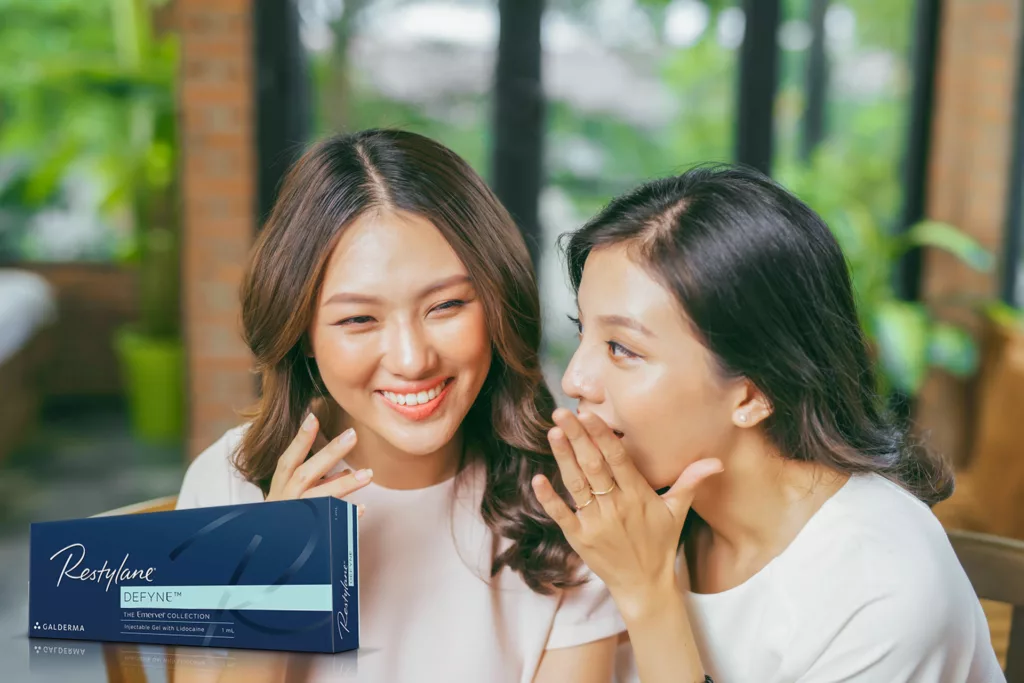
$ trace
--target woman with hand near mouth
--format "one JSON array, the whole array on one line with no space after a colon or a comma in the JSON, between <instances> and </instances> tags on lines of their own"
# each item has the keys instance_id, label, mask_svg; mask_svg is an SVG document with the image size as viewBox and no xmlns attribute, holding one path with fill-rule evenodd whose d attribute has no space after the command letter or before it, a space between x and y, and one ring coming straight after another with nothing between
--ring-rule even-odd
<instances>
[{"instance_id":1,"label":"woman with hand near mouth","mask_svg":"<svg viewBox=\"0 0 1024 683\"><path fill-rule=\"evenodd\" d=\"M846 262L830 230L810 209L770 180L754 172L724 167L699 169L648 184L614 201L567 241L569 276L577 292L580 343L563 377L563 390L579 401L578 416L560 409L549 439L574 502L575 513L555 494L545 473L535 477L535 493L589 567L607 584L627 624L631 646L623 648L621 679L655 683L833 683L984 683L1002 681L981 607L939 523L928 508L952 493L948 466L916 446L887 414L877 392L868 348L858 323Z\"/></svg>"},{"instance_id":2,"label":"woman with hand near mouth","mask_svg":"<svg viewBox=\"0 0 1024 683\"><path fill-rule=\"evenodd\" d=\"M247 425L231 430L190 465L180 494L179 508L330 495L361 505L359 681L484 681L605 683L611 679L616 636L625 629L605 587L588 573L531 493L531 475L541 470L559 482L545 434L554 404L539 367L540 309L536 284L525 244L512 220L477 174L453 152L424 137L402 132L368 131L319 143L298 160L255 247L243 288L243 328L262 380L262 397Z\"/></svg>"}]
</instances>

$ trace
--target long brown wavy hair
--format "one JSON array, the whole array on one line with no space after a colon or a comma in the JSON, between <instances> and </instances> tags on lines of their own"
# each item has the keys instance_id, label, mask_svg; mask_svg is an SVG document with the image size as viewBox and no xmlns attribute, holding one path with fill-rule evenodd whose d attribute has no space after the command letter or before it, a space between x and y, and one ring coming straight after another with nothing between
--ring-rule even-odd
<instances>
[{"instance_id":1,"label":"long brown wavy hair","mask_svg":"<svg viewBox=\"0 0 1024 683\"><path fill-rule=\"evenodd\" d=\"M529 482L536 473L546 474L566 496L546 438L555 404L540 369L541 319L537 282L525 242L511 217L483 181L464 160L442 145L418 134L389 130L370 130L320 141L301 156L287 175L274 208L255 245L242 287L242 314L245 339L255 358L262 390L234 461L240 472L266 492L278 459L295 436L307 411L317 409L322 383L314 364L307 364L308 337L329 257L345 228L369 209L402 210L428 219L441 233L464 264L481 301L491 339L493 356L490 371L462 426L469 457L483 460L487 472L480 513L495 537L511 541L503 551L496 544L491 569L492 577L506 567L519 573L532 590L543 594L578 584L579 561L561 533L536 501Z\"/></svg>"}]
</instances>

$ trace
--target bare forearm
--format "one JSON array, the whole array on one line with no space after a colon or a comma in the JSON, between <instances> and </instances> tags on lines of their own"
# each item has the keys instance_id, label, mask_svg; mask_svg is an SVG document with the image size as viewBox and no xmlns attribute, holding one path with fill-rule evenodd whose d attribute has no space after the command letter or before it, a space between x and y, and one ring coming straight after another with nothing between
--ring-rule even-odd
<instances>
[{"instance_id":1,"label":"bare forearm","mask_svg":"<svg viewBox=\"0 0 1024 683\"><path fill-rule=\"evenodd\" d=\"M610 683L613 678L615 653L618 639L614 636L605 639L573 647L545 651L532 683Z\"/></svg>"},{"instance_id":2,"label":"bare forearm","mask_svg":"<svg viewBox=\"0 0 1024 683\"><path fill-rule=\"evenodd\" d=\"M666 588L652 592L639 601L623 606L622 612L626 623L641 683L704 683L705 674L682 595L677 588Z\"/></svg>"}]
</instances>

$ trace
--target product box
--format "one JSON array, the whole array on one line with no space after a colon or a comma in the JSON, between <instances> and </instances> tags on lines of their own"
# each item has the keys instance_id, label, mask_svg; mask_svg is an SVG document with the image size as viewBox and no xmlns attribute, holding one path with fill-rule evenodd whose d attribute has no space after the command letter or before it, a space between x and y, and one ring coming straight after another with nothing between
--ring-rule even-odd
<instances>
[{"instance_id":1,"label":"product box","mask_svg":"<svg viewBox=\"0 0 1024 683\"><path fill-rule=\"evenodd\" d=\"M356 506L332 497L316 498L37 523L31 525L29 604L29 637L335 653L359 648L358 526Z\"/></svg>"}]
</instances>

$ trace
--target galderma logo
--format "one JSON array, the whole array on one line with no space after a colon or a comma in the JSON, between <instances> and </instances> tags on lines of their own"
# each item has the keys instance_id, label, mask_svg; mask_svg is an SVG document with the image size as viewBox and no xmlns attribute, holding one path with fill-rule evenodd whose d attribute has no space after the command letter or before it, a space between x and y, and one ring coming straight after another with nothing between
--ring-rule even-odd
<instances>
[{"instance_id":1,"label":"galderma logo","mask_svg":"<svg viewBox=\"0 0 1024 683\"><path fill-rule=\"evenodd\" d=\"M81 624L37 622L34 622L33 630L40 631L78 632L84 632L86 628Z\"/></svg>"}]
</instances>

